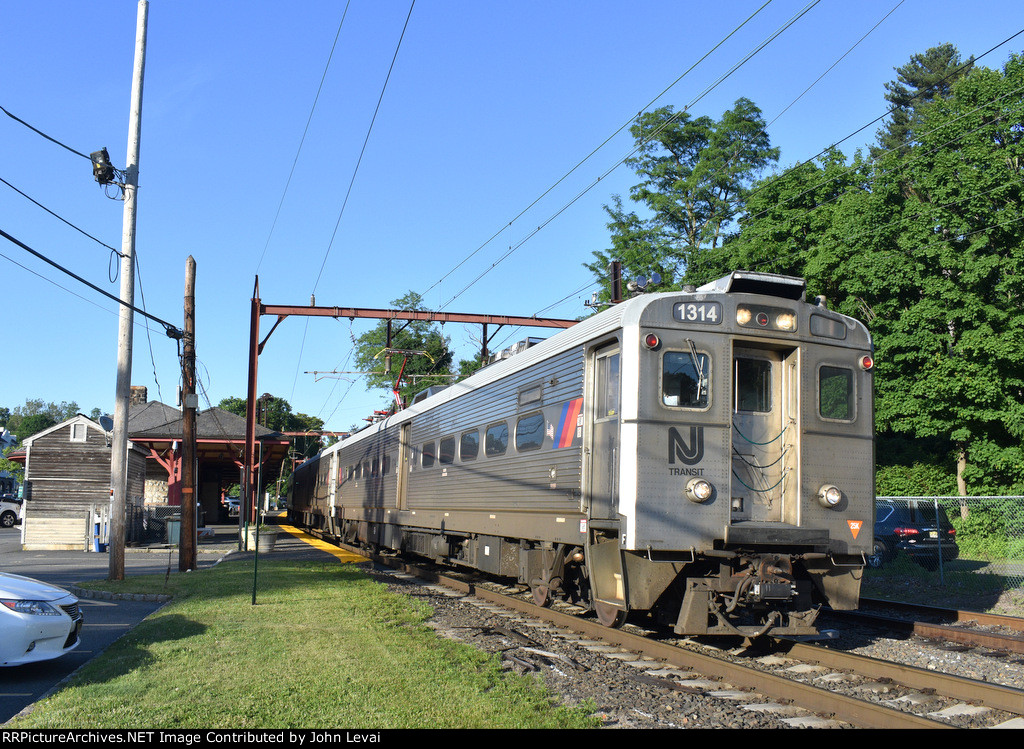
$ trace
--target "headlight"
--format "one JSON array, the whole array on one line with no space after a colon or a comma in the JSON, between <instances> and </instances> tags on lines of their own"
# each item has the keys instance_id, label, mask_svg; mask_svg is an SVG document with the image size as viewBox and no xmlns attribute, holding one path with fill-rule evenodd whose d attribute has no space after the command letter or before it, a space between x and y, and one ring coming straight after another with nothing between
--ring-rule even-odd
<instances>
[{"instance_id":1,"label":"headlight","mask_svg":"<svg viewBox=\"0 0 1024 749\"><path fill-rule=\"evenodd\" d=\"M776 327L781 330L786 331L793 331L796 327L796 319L795 315L788 313L781 313L776 319Z\"/></svg>"},{"instance_id":2,"label":"headlight","mask_svg":"<svg viewBox=\"0 0 1024 749\"><path fill-rule=\"evenodd\" d=\"M0 600L0 603L16 613L44 616L59 616L61 613L49 604L43 601L21 600Z\"/></svg>"},{"instance_id":3,"label":"headlight","mask_svg":"<svg viewBox=\"0 0 1024 749\"><path fill-rule=\"evenodd\" d=\"M713 487L708 481L698 478L694 478L689 481L686 487L685 493L687 498L694 503L702 503L710 499L713 493Z\"/></svg>"},{"instance_id":4,"label":"headlight","mask_svg":"<svg viewBox=\"0 0 1024 749\"><path fill-rule=\"evenodd\" d=\"M818 502L824 507L830 509L835 508L840 502L842 498L842 493L835 485L823 485L820 489L818 495Z\"/></svg>"}]
</instances>

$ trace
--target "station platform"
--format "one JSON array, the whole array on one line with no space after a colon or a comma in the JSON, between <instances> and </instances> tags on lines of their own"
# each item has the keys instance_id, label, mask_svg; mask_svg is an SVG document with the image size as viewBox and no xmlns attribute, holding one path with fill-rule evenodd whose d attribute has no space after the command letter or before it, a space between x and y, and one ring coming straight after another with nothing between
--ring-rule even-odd
<instances>
[{"instance_id":1,"label":"station platform","mask_svg":"<svg viewBox=\"0 0 1024 749\"><path fill-rule=\"evenodd\" d=\"M335 546L284 522L282 518L268 518L268 524L277 526L277 537L272 550L259 553L261 557L313 559L326 556L344 563L359 563L369 561L366 557ZM235 524L205 525L198 530L197 555L220 555L228 559L244 559L253 557L254 552L242 550L239 541L239 526ZM155 543L146 546L126 547L126 553L166 553L176 549L178 545Z\"/></svg>"}]
</instances>

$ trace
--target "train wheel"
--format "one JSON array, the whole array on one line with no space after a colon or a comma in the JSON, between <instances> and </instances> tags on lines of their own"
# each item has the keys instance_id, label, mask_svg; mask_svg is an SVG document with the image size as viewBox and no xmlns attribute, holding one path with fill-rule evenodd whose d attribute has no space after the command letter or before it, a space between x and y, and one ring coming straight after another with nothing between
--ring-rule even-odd
<instances>
[{"instance_id":1,"label":"train wheel","mask_svg":"<svg viewBox=\"0 0 1024 749\"><path fill-rule=\"evenodd\" d=\"M609 604L598 601L594 601L593 606L598 622L607 627L612 628L619 628L625 623L628 612L617 608Z\"/></svg>"},{"instance_id":2,"label":"train wheel","mask_svg":"<svg viewBox=\"0 0 1024 749\"><path fill-rule=\"evenodd\" d=\"M538 606L546 608L550 606L553 599L553 591L558 590L561 585L561 578L552 578L550 570L543 570L539 578L534 579L531 584L531 592L534 603Z\"/></svg>"}]
</instances>

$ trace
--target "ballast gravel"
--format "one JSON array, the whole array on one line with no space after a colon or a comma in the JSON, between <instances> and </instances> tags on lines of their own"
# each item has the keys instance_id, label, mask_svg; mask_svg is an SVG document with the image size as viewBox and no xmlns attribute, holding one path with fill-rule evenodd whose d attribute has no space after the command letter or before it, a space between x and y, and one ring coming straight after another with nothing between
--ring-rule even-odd
<instances>
[{"instance_id":1,"label":"ballast gravel","mask_svg":"<svg viewBox=\"0 0 1024 749\"><path fill-rule=\"evenodd\" d=\"M602 727L624 729L713 729L730 728L763 729L801 727L814 716L785 706L767 705L755 694L730 692L726 695L713 696L723 687L714 682L704 685L707 691L672 688L650 682L658 680L638 671L634 666L557 634L554 629L468 596L461 596L387 570L377 569L373 573L378 580L404 595L427 598L435 613L429 623L440 635L468 644L490 653L500 654L505 668L523 674L531 674L542 680L564 705L591 705Z\"/></svg>"},{"instance_id":2,"label":"ballast gravel","mask_svg":"<svg viewBox=\"0 0 1024 749\"><path fill-rule=\"evenodd\" d=\"M556 698L566 705L589 705L603 729L715 729L850 728L847 724L821 718L793 706L773 704L755 693L734 690L731 686L690 673L651 674L616 656L614 649L595 648L556 628L470 596L461 595L386 568L375 568L371 573L398 593L427 599L435 613L428 623L441 635L499 655L506 669L541 679ZM983 652L950 650L916 637L890 638L850 631L841 635L842 649L875 658L1012 686L1024 687L1024 657L997 658ZM983 713L953 717L950 723L964 727L991 725Z\"/></svg>"}]
</instances>

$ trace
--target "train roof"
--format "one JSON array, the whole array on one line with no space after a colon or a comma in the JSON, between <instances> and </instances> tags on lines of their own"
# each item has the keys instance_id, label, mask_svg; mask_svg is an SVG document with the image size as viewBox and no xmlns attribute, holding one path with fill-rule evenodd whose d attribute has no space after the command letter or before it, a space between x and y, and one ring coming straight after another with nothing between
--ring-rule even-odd
<instances>
[{"instance_id":1,"label":"train roof","mask_svg":"<svg viewBox=\"0 0 1024 749\"><path fill-rule=\"evenodd\" d=\"M650 305L667 298L694 297L700 298L710 294L755 294L801 302L805 301L806 284L803 278L752 271L735 271L726 276L697 288L638 295L582 320L575 325L531 346L514 356L491 363L464 380L455 383L356 433L326 451L370 437L387 426L401 423L437 406L455 399L464 394L489 384L554 355L576 347L623 327L639 325L643 313ZM827 314L853 320L831 310ZM854 321L866 334L866 329L861 323Z\"/></svg>"}]
</instances>

